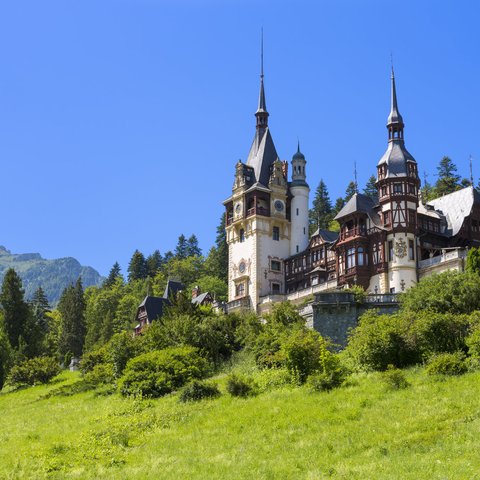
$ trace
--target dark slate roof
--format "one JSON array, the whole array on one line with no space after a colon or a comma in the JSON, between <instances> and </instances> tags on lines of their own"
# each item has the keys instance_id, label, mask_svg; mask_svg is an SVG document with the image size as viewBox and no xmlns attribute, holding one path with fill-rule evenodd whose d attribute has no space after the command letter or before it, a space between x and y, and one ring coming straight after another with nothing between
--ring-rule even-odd
<instances>
[{"instance_id":1,"label":"dark slate roof","mask_svg":"<svg viewBox=\"0 0 480 480\"><path fill-rule=\"evenodd\" d=\"M184 290L184 287L182 283L177 281L172 280L168 280L164 293L163 297L164 299L168 299L175 298L178 292Z\"/></svg>"},{"instance_id":2,"label":"dark slate roof","mask_svg":"<svg viewBox=\"0 0 480 480\"><path fill-rule=\"evenodd\" d=\"M351 214L356 213L363 213L367 214L371 216L373 211L373 207L375 206L375 202L369 197L363 194L355 193L347 203L334 218L336 220L343 218Z\"/></svg>"},{"instance_id":3,"label":"dark slate roof","mask_svg":"<svg viewBox=\"0 0 480 480\"><path fill-rule=\"evenodd\" d=\"M246 164L254 169L256 181L266 186L268 185L271 172L271 167L278 157L269 128L267 126L262 132L262 129L257 129L248 157Z\"/></svg>"},{"instance_id":4,"label":"dark slate roof","mask_svg":"<svg viewBox=\"0 0 480 480\"><path fill-rule=\"evenodd\" d=\"M464 222L466 217L470 215L474 204L480 204L480 195L474 187L470 186L465 188L433 200L429 201L427 205L433 206L435 210L439 212L445 216L447 223L447 231L444 233L451 236L457 235L461 228Z\"/></svg>"},{"instance_id":5,"label":"dark slate roof","mask_svg":"<svg viewBox=\"0 0 480 480\"><path fill-rule=\"evenodd\" d=\"M145 307L147 317L150 322L156 320L162 316L164 312L164 308L172 304L168 299L160 297L149 296L147 295L139 306L138 308Z\"/></svg>"},{"instance_id":6,"label":"dark slate roof","mask_svg":"<svg viewBox=\"0 0 480 480\"><path fill-rule=\"evenodd\" d=\"M205 292L192 299L192 304L195 304L200 305L206 300L211 300L211 296L209 292Z\"/></svg>"},{"instance_id":7,"label":"dark slate roof","mask_svg":"<svg viewBox=\"0 0 480 480\"><path fill-rule=\"evenodd\" d=\"M386 178L407 176L407 162L417 163L413 157L407 150L402 139L395 139L390 141L386 151L379 161L377 166L385 164L387 165L387 173Z\"/></svg>"},{"instance_id":8,"label":"dark slate roof","mask_svg":"<svg viewBox=\"0 0 480 480\"><path fill-rule=\"evenodd\" d=\"M328 243L332 243L336 241L338 238L338 232L335 232L327 230L321 229L317 229L313 234L312 236L317 236L317 235L321 236L324 241Z\"/></svg>"}]
</instances>

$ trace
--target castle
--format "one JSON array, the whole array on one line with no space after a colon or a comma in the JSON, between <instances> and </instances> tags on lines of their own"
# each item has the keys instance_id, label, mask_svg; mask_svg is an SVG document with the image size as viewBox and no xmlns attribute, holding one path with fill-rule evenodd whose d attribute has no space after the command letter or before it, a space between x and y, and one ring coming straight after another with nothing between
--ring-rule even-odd
<instances>
[{"instance_id":1,"label":"castle","mask_svg":"<svg viewBox=\"0 0 480 480\"><path fill-rule=\"evenodd\" d=\"M301 302L319 292L360 285L370 294L399 293L412 286L425 276L448 269L463 270L467 248L480 245L480 194L471 186L426 203L422 203L417 162L405 147L403 118L399 111L393 67L391 78L391 107L387 122L388 137L387 147L377 164L377 180L378 202L360 193L355 193L335 217L340 226L339 233L320 229L309 236L309 186L307 182L306 160L299 146L291 161L291 179L288 174L288 163L279 159L269 128L262 66L255 135L246 163L240 161L236 164L232 195L224 203L226 210L226 233L229 257L228 280L228 310L249 308L260 313L268 309L272 302L287 300Z\"/></svg>"}]
</instances>

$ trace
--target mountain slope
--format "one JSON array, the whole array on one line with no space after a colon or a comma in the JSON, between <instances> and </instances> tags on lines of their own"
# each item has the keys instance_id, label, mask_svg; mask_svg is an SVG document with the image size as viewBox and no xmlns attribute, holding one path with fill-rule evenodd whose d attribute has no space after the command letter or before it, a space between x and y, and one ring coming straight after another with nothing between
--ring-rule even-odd
<instances>
[{"instance_id":1,"label":"mountain slope","mask_svg":"<svg viewBox=\"0 0 480 480\"><path fill-rule=\"evenodd\" d=\"M82 266L76 259L71 257L49 260L42 258L39 253L14 254L1 245L0 248L0 281L2 283L5 272L10 268L14 268L21 277L25 291L25 295L27 299L31 298L36 289L41 285L51 305L55 305L58 301L64 288L81 277L84 287L102 284L103 278L99 273L91 267Z\"/></svg>"}]
</instances>

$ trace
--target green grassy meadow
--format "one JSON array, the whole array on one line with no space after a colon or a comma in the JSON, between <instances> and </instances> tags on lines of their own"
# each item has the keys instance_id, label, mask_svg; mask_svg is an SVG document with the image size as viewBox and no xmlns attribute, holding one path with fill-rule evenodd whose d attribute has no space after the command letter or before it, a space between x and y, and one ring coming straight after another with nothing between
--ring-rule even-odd
<instances>
[{"instance_id":1,"label":"green grassy meadow","mask_svg":"<svg viewBox=\"0 0 480 480\"><path fill-rule=\"evenodd\" d=\"M177 394L157 400L141 400L89 391L68 396L51 395L61 387L78 381L79 375L65 372L53 384L0 394L0 479L153 479L347 479L480 479L480 373L469 373L461 377L438 379L427 377L422 368L405 371L411 386L405 390L387 391L379 374L354 375L349 385L328 393L310 393L306 387L274 389L246 399L233 398L225 393L218 399L186 404L179 403Z\"/></svg>"}]
</instances>

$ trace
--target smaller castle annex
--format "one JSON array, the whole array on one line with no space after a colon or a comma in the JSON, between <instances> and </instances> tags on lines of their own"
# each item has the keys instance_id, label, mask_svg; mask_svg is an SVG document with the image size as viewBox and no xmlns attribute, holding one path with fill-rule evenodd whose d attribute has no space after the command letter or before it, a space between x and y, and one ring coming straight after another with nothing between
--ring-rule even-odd
<instances>
[{"instance_id":1,"label":"smaller castle annex","mask_svg":"<svg viewBox=\"0 0 480 480\"><path fill-rule=\"evenodd\" d=\"M357 192L335 216L340 225L339 233L318 229L310 238L308 234L309 188L307 181L306 160L299 146L291 161L291 176L288 163L279 159L269 128L262 66L255 135L246 163L236 163L232 196L225 200L227 241L229 248L229 269L228 276L229 298L228 309L249 308L261 313L273 302L285 300L301 302L314 293L359 285L372 295L399 293L412 286L425 276L448 269L463 270L467 248L480 245L480 194L471 186L428 202L422 203L417 161L405 146L404 122L398 106L395 76L392 67L390 112L387 119L387 147L377 164L377 181L378 201Z\"/></svg>"}]
</instances>

